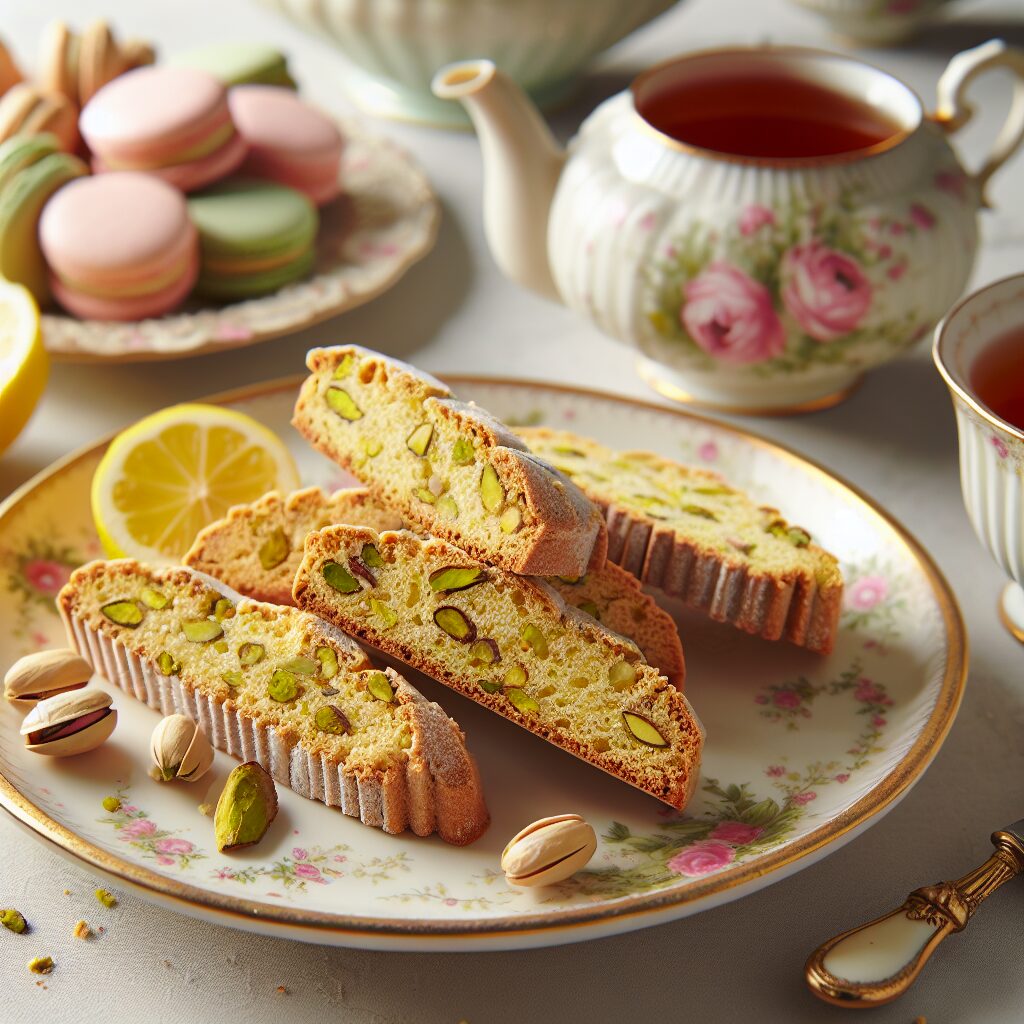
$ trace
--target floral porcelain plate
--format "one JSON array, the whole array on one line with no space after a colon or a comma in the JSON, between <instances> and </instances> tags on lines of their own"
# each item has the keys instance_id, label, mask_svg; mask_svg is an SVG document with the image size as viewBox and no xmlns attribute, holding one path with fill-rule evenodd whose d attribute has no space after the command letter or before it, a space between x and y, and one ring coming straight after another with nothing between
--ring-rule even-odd
<instances>
[{"instance_id":1,"label":"floral porcelain plate","mask_svg":"<svg viewBox=\"0 0 1024 1024\"><path fill-rule=\"evenodd\" d=\"M907 791L935 754L954 719L966 672L964 627L950 590L922 548L881 510L832 475L782 448L725 425L667 408L558 386L455 377L452 385L510 422L560 425L624 448L642 447L720 471L800 522L841 559L848 585L837 648L827 659L785 644L770 644L678 610L688 665L687 693L709 731L698 794L682 816L414 672L410 678L460 722L480 766L493 821L486 835L468 848L449 847L437 839L387 835L281 788L281 812L261 845L227 856L216 852L212 824L198 806L215 800L233 760L219 753L213 773L194 785L159 785L147 776L149 735L159 716L113 688L120 719L112 739L100 750L65 761L26 753L18 733L22 714L0 701L0 803L39 837L144 896L222 923L324 943L395 949L474 949L537 946L612 934L691 914L745 894L800 869L867 827ZM52 599L74 566L101 553L89 516L88 484L105 445L99 444L58 464L10 498L0 511L0 671L21 655L64 640ZM584 815L601 837L593 862L570 881L541 891L512 889L498 868L502 846L524 823L566 810ZM307 483L339 485L338 470L303 444L288 425L297 379L217 398L244 410L289 439Z\"/></svg>"},{"instance_id":2,"label":"floral porcelain plate","mask_svg":"<svg viewBox=\"0 0 1024 1024\"><path fill-rule=\"evenodd\" d=\"M70 361L128 361L173 359L242 346L285 335L366 303L394 285L413 264L433 248L441 209L428 180L403 149L389 140L368 134L356 120L338 122L346 142L340 172L343 192L339 198L321 209L315 269L311 276L260 298L223 305L202 306L193 299L180 311L161 318L127 323L81 320L62 314L45 314L42 319L44 342L52 357Z\"/></svg>"}]
</instances>

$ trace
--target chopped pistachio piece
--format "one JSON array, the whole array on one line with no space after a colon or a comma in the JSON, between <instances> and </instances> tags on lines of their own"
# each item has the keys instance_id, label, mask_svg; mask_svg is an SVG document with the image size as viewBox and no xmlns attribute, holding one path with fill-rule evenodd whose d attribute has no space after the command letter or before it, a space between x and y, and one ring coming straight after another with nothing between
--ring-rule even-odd
<instances>
[{"instance_id":1,"label":"chopped pistachio piece","mask_svg":"<svg viewBox=\"0 0 1024 1024\"><path fill-rule=\"evenodd\" d=\"M539 712L540 708L538 703L521 689L516 687L511 687L505 691L505 694L513 705L522 713L526 714Z\"/></svg>"},{"instance_id":2,"label":"chopped pistachio piece","mask_svg":"<svg viewBox=\"0 0 1024 1024\"><path fill-rule=\"evenodd\" d=\"M109 603L101 607L101 612L109 619L117 624L130 628L135 628L143 621L144 613L134 601L122 600Z\"/></svg>"},{"instance_id":3,"label":"chopped pistachio piece","mask_svg":"<svg viewBox=\"0 0 1024 1024\"><path fill-rule=\"evenodd\" d=\"M368 458L374 458L379 455L383 448L382 443L374 439L363 438L363 451Z\"/></svg>"},{"instance_id":4,"label":"chopped pistachio piece","mask_svg":"<svg viewBox=\"0 0 1024 1024\"><path fill-rule=\"evenodd\" d=\"M47 956L36 957L29 961L27 966L29 971L35 974L45 975L51 973L54 967L54 962L51 957Z\"/></svg>"},{"instance_id":5,"label":"chopped pistachio piece","mask_svg":"<svg viewBox=\"0 0 1024 1024\"><path fill-rule=\"evenodd\" d=\"M286 661L281 667L290 672L301 675L312 675L316 674L318 667L318 662L308 657L303 656L299 656Z\"/></svg>"},{"instance_id":6,"label":"chopped pistachio piece","mask_svg":"<svg viewBox=\"0 0 1024 1024\"><path fill-rule=\"evenodd\" d=\"M656 747L667 747L668 743L653 723L645 717L634 712L623 712L623 717L626 728L635 739L646 745Z\"/></svg>"},{"instance_id":7,"label":"chopped pistachio piece","mask_svg":"<svg viewBox=\"0 0 1024 1024\"><path fill-rule=\"evenodd\" d=\"M117 797L113 796L109 796L103 799L102 804L103 808L110 813L115 813L121 808L121 800Z\"/></svg>"},{"instance_id":8,"label":"chopped pistachio piece","mask_svg":"<svg viewBox=\"0 0 1024 1024\"><path fill-rule=\"evenodd\" d=\"M452 638L462 643L472 643L476 638L476 628L472 621L459 609L453 606L441 606L434 611L433 616L436 625Z\"/></svg>"},{"instance_id":9,"label":"chopped pistachio piece","mask_svg":"<svg viewBox=\"0 0 1024 1024\"><path fill-rule=\"evenodd\" d=\"M472 463L475 457L473 444L469 439L460 437L454 442L452 450L452 461L457 465L467 465Z\"/></svg>"},{"instance_id":10,"label":"chopped pistachio piece","mask_svg":"<svg viewBox=\"0 0 1024 1024\"><path fill-rule=\"evenodd\" d=\"M363 563L367 566L373 568L381 568L385 564L376 546L371 543L367 543L362 546L360 557Z\"/></svg>"},{"instance_id":11,"label":"chopped pistachio piece","mask_svg":"<svg viewBox=\"0 0 1024 1024\"><path fill-rule=\"evenodd\" d=\"M377 583L376 577L368 567L359 558L352 556L347 559L348 568L352 574L361 578L368 583L371 587L375 587Z\"/></svg>"},{"instance_id":12,"label":"chopped pistachio piece","mask_svg":"<svg viewBox=\"0 0 1024 1024\"><path fill-rule=\"evenodd\" d=\"M522 524L522 514L517 506L509 505L501 514L499 518L499 524L502 532L509 534L516 532Z\"/></svg>"},{"instance_id":13,"label":"chopped pistachio piece","mask_svg":"<svg viewBox=\"0 0 1024 1024\"><path fill-rule=\"evenodd\" d=\"M160 610L167 606L170 602L170 598L154 588L150 587L144 587L140 594L140 598L145 605L151 609L156 610Z\"/></svg>"},{"instance_id":14,"label":"chopped pistachio piece","mask_svg":"<svg viewBox=\"0 0 1024 1024\"><path fill-rule=\"evenodd\" d=\"M321 567L321 572L328 585L333 589L344 594L350 594L362 590L358 581L342 564L332 561L325 561Z\"/></svg>"},{"instance_id":15,"label":"chopped pistachio piece","mask_svg":"<svg viewBox=\"0 0 1024 1024\"><path fill-rule=\"evenodd\" d=\"M347 376L350 372L355 361L355 357L352 353L348 353L341 359L332 376L332 379L341 379Z\"/></svg>"},{"instance_id":16,"label":"chopped pistachio piece","mask_svg":"<svg viewBox=\"0 0 1024 1024\"><path fill-rule=\"evenodd\" d=\"M258 663L264 656L265 650L262 644L250 642L245 642L238 647L238 655L240 664L244 666L250 666Z\"/></svg>"},{"instance_id":17,"label":"chopped pistachio piece","mask_svg":"<svg viewBox=\"0 0 1024 1024\"><path fill-rule=\"evenodd\" d=\"M268 694L272 699L281 703L290 702L298 696L299 690L297 679L294 674L284 669L277 669L273 674L268 684Z\"/></svg>"},{"instance_id":18,"label":"chopped pistachio piece","mask_svg":"<svg viewBox=\"0 0 1024 1024\"><path fill-rule=\"evenodd\" d=\"M486 464L482 472L480 486L480 491L482 503L485 509L490 512L496 512L500 510L505 500L505 491L498 476L497 472L491 464Z\"/></svg>"},{"instance_id":19,"label":"chopped pistachio piece","mask_svg":"<svg viewBox=\"0 0 1024 1024\"><path fill-rule=\"evenodd\" d=\"M232 617L235 615L235 605L231 600L225 597L221 597L215 603L213 611L214 618L219 622Z\"/></svg>"},{"instance_id":20,"label":"chopped pistachio piece","mask_svg":"<svg viewBox=\"0 0 1024 1024\"><path fill-rule=\"evenodd\" d=\"M447 567L433 571L428 578L431 589L436 593L450 593L467 589L484 582L489 578L486 572L482 567Z\"/></svg>"},{"instance_id":21,"label":"chopped pistachio piece","mask_svg":"<svg viewBox=\"0 0 1024 1024\"><path fill-rule=\"evenodd\" d=\"M582 602L578 606L579 609L589 615L596 620L600 621L600 610L596 603L592 601L587 600Z\"/></svg>"},{"instance_id":22,"label":"chopped pistachio piece","mask_svg":"<svg viewBox=\"0 0 1024 1024\"><path fill-rule=\"evenodd\" d=\"M499 647L492 638L483 638L474 642L469 650L471 664L475 667L485 666L499 662L501 659Z\"/></svg>"},{"instance_id":23,"label":"chopped pistachio piece","mask_svg":"<svg viewBox=\"0 0 1024 1024\"><path fill-rule=\"evenodd\" d=\"M276 527L258 549L259 562L264 570L269 571L281 564L287 559L290 549L289 540L282 527Z\"/></svg>"},{"instance_id":24,"label":"chopped pistachio piece","mask_svg":"<svg viewBox=\"0 0 1024 1024\"><path fill-rule=\"evenodd\" d=\"M95 896L100 903L108 909L112 909L117 906L118 902L116 898L109 891L99 888L95 890Z\"/></svg>"},{"instance_id":25,"label":"chopped pistachio piece","mask_svg":"<svg viewBox=\"0 0 1024 1024\"><path fill-rule=\"evenodd\" d=\"M432 425L425 422L417 426L409 435L406 442L407 448L419 457L425 456L428 450L432 440L434 429Z\"/></svg>"},{"instance_id":26,"label":"chopped pistachio piece","mask_svg":"<svg viewBox=\"0 0 1024 1024\"><path fill-rule=\"evenodd\" d=\"M681 511L689 514L698 517L713 521L718 521L717 515L712 511L701 506L690 504L681 505Z\"/></svg>"},{"instance_id":27,"label":"chopped pistachio piece","mask_svg":"<svg viewBox=\"0 0 1024 1024\"><path fill-rule=\"evenodd\" d=\"M0 910L0 925L10 931L19 934L26 932L28 926L25 917L16 909L10 908Z\"/></svg>"},{"instance_id":28,"label":"chopped pistachio piece","mask_svg":"<svg viewBox=\"0 0 1024 1024\"><path fill-rule=\"evenodd\" d=\"M432 505L436 503L438 496L433 493L428 487L419 487L414 489L413 493L419 500Z\"/></svg>"},{"instance_id":29,"label":"chopped pistachio piece","mask_svg":"<svg viewBox=\"0 0 1024 1024\"><path fill-rule=\"evenodd\" d=\"M221 678L230 687L235 688L242 685L244 681L244 677L241 671L237 670L231 670L221 674Z\"/></svg>"},{"instance_id":30,"label":"chopped pistachio piece","mask_svg":"<svg viewBox=\"0 0 1024 1024\"><path fill-rule=\"evenodd\" d=\"M168 651L163 651L157 656L156 661L157 668L160 674L164 676L171 676L180 674L181 666Z\"/></svg>"},{"instance_id":31,"label":"chopped pistachio piece","mask_svg":"<svg viewBox=\"0 0 1024 1024\"><path fill-rule=\"evenodd\" d=\"M182 627L187 640L194 643L206 643L220 638L223 634L223 627L218 623L208 619L184 621Z\"/></svg>"},{"instance_id":32,"label":"chopped pistachio piece","mask_svg":"<svg viewBox=\"0 0 1024 1024\"><path fill-rule=\"evenodd\" d=\"M459 512L458 506L454 499L451 495L445 494L438 498L435 504L437 511L446 518L457 519Z\"/></svg>"},{"instance_id":33,"label":"chopped pistachio piece","mask_svg":"<svg viewBox=\"0 0 1024 1024\"><path fill-rule=\"evenodd\" d=\"M314 716L314 723L319 730L334 735L340 735L351 731L351 724L341 709L335 705L325 705L318 709Z\"/></svg>"},{"instance_id":34,"label":"chopped pistachio piece","mask_svg":"<svg viewBox=\"0 0 1024 1024\"><path fill-rule=\"evenodd\" d=\"M612 665L609 670L609 681L612 686L617 689L622 689L631 686L635 683L637 674L634 666L623 660Z\"/></svg>"},{"instance_id":35,"label":"chopped pistachio piece","mask_svg":"<svg viewBox=\"0 0 1024 1024\"><path fill-rule=\"evenodd\" d=\"M247 762L236 767L230 774L218 801L215 813L215 833L218 850L228 852L257 843L261 840L277 814L278 804L276 790L271 776L256 762Z\"/></svg>"},{"instance_id":36,"label":"chopped pistachio piece","mask_svg":"<svg viewBox=\"0 0 1024 1024\"><path fill-rule=\"evenodd\" d=\"M398 621L398 614L386 604L376 599L371 598L369 603L372 610L383 622L383 628L387 629L393 627Z\"/></svg>"},{"instance_id":37,"label":"chopped pistachio piece","mask_svg":"<svg viewBox=\"0 0 1024 1024\"><path fill-rule=\"evenodd\" d=\"M222 654L227 653L229 649L228 642L222 639L215 642L213 645L214 650Z\"/></svg>"},{"instance_id":38,"label":"chopped pistachio piece","mask_svg":"<svg viewBox=\"0 0 1024 1024\"><path fill-rule=\"evenodd\" d=\"M367 688L372 695L377 699L390 704L394 699L394 691L392 686L386 675L382 672L374 672L367 680Z\"/></svg>"},{"instance_id":39,"label":"chopped pistachio piece","mask_svg":"<svg viewBox=\"0 0 1024 1024\"><path fill-rule=\"evenodd\" d=\"M548 657L549 651L547 641L542 631L534 623L528 623L523 628L521 635L521 645L524 650L532 649L535 654L542 659Z\"/></svg>"},{"instance_id":40,"label":"chopped pistachio piece","mask_svg":"<svg viewBox=\"0 0 1024 1024\"><path fill-rule=\"evenodd\" d=\"M502 687L502 683L485 680L481 680L479 684L484 691L490 694L496 694Z\"/></svg>"},{"instance_id":41,"label":"chopped pistachio piece","mask_svg":"<svg viewBox=\"0 0 1024 1024\"><path fill-rule=\"evenodd\" d=\"M521 665L513 665L504 673L503 682L506 687L520 687L528 680L528 673Z\"/></svg>"},{"instance_id":42,"label":"chopped pistachio piece","mask_svg":"<svg viewBox=\"0 0 1024 1024\"><path fill-rule=\"evenodd\" d=\"M326 394L327 405L344 420L353 421L362 418L363 412L347 392L341 388L331 387Z\"/></svg>"},{"instance_id":43,"label":"chopped pistachio piece","mask_svg":"<svg viewBox=\"0 0 1024 1024\"><path fill-rule=\"evenodd\" d=\"M320 673L323 678L328 679L332 678L337 674L339 666L336 652L331 648L326 646L317 648L316 653L317 659L320 665Z\"/></svg>"}]
</instances>

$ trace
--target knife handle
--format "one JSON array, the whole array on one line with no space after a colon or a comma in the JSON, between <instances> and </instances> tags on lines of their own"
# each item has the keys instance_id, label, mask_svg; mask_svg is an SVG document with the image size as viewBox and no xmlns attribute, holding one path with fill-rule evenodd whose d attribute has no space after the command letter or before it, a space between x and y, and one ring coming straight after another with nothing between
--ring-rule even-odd
<instances>
[{"instance_id":1,"label":"knife handle","mask_svg":"<svg viewBox=\"0 0 1024 1024\"><path fill-rule=\"evenodd\" d=\"M889 1003L907 990L937 947L948 935L962 930L980 904L1000 886L1024 871L1024 843L1010 832L997 831L991 838L996 850L983 865L959 879L914 890L899 909L829 940L811 954L805 966L805 979L812 992L825 1001L839 1006L865 1008Z\"/></svg>"}]
</instances>

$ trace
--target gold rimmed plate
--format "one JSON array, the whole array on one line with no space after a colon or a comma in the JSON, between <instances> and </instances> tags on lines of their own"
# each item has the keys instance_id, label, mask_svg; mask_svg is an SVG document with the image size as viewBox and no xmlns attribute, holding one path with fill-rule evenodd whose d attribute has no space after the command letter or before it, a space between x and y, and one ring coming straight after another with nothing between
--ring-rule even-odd
<instances>
[{"instance_id":1,"label":"gold rimmed plate","mask_svg":"<svg viewBox=\"0 0 1024 1024\"><path fill-rule=\"evenodd\" d=\"M233 760L219 753L214 772L196 786L160 786L146 776L148 737L159 716L116 690L119 727L105 748L67 762L25 753L17 732L22 716L10 706L0 707L0 804L49 845L158 901L224 924L317 942L386 949L485 949L539 946L609 935L681 917L739 897L803 868L866 828L905 795L938 750L956 714L966 670L966 638L956 601L929 556L899 524L850 485L788 450L732 427L682 411L583 390L519 381L448 377L461 397L475 400L508 421L565 427L623 448L643 448L714 469L790 515L840 558L848 583L836 651L825 659L784 644L769 644L670 607L680 622L688 663L687 693L709 730L698 794L682 816L413 672L412 681L460 722L480 766L493 820L485 837L466 849L451 848L438 840L388 836L324 806L281 791L281 815L260 846L228 857L217 853L210 821L197 807L214 799ZM52 598L74 566L100 553L88 512L88 483L105 446L102 442L66 459L20 489L0 510L0 670L24 653L64 641ZM601 836L592 864L568 882L539 892L509 888L497 867L503 843L531 819L566 811L583 814ZM288 424L298 378L214 398L251 414L290 440L305 481L335 487L339 471L300 442ZM111 795L121 802L113 812L102 804Z\"/></svg>"},{"instance_id":2,"label":"gold rimmed plate","mask_svg":"<svg viewBox=\"0 0 1024 1024\"><path fill-rule=\"evenodd\" d=\"M82 320L56 311L45 312L42 318L43 341L52 358L76 362L122 362L177 359L244 346L290 334L368 302L396 284L406 271L433 248L440 219L440 205L424 173L401 147L391 141L368 133L358 121L343 120L338 123L345 141L340 171L341 196L321 209L314 270L305 278L262 297L225 304L211 304L192 297L182 309L163 317L128 323Z\"/></svg>"}]
</instances>

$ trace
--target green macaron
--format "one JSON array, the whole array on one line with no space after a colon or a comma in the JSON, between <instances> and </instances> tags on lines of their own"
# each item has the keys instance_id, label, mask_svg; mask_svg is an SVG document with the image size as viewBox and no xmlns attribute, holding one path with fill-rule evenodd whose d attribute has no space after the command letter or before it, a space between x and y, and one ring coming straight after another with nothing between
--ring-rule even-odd
<instances>
[{"instance_id":1,"label":"green macaron","mask_svg":"<svg viewBox=\"0 0 1024 1024\"><path fill-rule=\"evenodd\" d=\"M319 220L315 205L301 192L271 182L242 179L228 179L188 197L189 214L199 233L200 245L200 271L197 290L211 297L221 299L241 299L271 292L310 273L314 260L314 247Z\"/></svg>"},{"instance_id":2,"label":"green macaron","mask_svg":"<svg viewBox=\"0 0 1024 1024\"><path fill-rule=\"evenodd\" d=\"M208 45L173 56L169 62L174 65L198 68L207 71L227 86L246 84L265 84L295 88L296 84L289 73L285 56L270 45L243 42Z\"/></svg>"},{"instance_id":3,"label":"green macaron","mask_svg":"<svg viewBox=\"0 0 1024 1024\"><path fill-rule=\"evenodd\" d=\"M89 172L87 166L75 156L60 151L47 154L10 174L0 193L0 275L28 288L41 306L50 299L46 265L38 241L38 223L43 208L51 196L66 183Z\"/></svg>"},{"instance_id":4,"label":"green macaron","mask_svg":"<svg viewBox=\"0 0 1024 1024\"><path fill-rule=\"evenodd\" d=\"M18 133L0 143L0 191L2 191L18 172L37 162L46 156L60 151L60 146L55 136L50 133L32 134Z\"/></svg>"}]
</instances>

